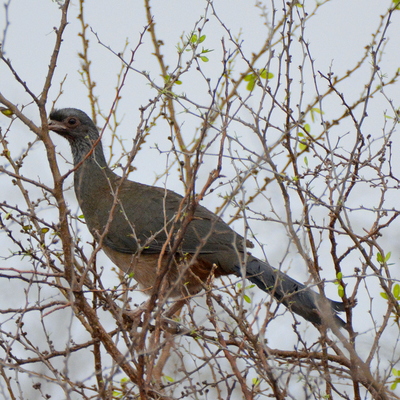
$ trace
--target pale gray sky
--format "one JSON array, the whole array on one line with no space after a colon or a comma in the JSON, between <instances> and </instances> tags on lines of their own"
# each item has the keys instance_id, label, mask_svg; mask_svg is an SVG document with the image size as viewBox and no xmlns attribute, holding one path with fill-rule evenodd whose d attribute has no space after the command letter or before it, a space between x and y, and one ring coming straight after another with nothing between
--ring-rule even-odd
<instances>
[{"instance_id":1,"label":"pale gray sky","mask_svg":"<svg viewBox=\"0 0 400 400\"><path fill-rule=\"evenodd\" d=\"M307 25L303 35L310 48L315 70L327 75L330 71L339 76L355 66L362 56L380 22L381 16L392 3L388 0L331 0L321 7ZM53 29L59 25L60 10L56 2L48 0L11 0L8 9L9 26L3 50L29 88L38 95L44 83L55 38ZM85 0L86 20L103 43L117 52L122 51L128 39L126 59L129 59L129 50L135 48L146 22L142 1ZM80 28L78 3L71 5L64 40L50 94L50 102L59 94L59 83L65 78L62 94L57 103L57 107L74 107L90 112L87 94L79 73L81 44L79 36ZM181 36L190 33L205 11L207 2L203 0L154 1L152 10L158 35L164 42L162 50L172 71L177 62L176 46ZM247 57L258 50L269 32L253 2L241 0L217 0L215 4L218 15L233 37L241 34L242 48ZM96 83L95 94L99 96L102 110L107 113L115 96L116 74L120 67L120 61L107 49L99 43L89 28L87 35L90 41L90 57L92 61L92 75ZM118 132L128 143L135 136L140 107L156 94L140 73L131 73L123 89L118 114L122 121ZM160 155L154 144L166 151L171 150L165 125L154 129L134 163L137 169L134 178L141 182L154 183L156 175L163 171L168 161L167 154ZM233 49L226 32L208 9L208 20L202 32L207 36L204 47L214 50L207 54L210 62L201 64L204 71L214 84L222 72L221 56L223 39L228 49ZM282 258L289 243L285 232L268 231L264 221L254 223L254 228L266 244L265 250L273 263L283 262L293 276L303 281L307 280L307 270L295 270L294 263ZM0 63L0 92L20 107L25 106L25 112L35 123L39 123L36 105L29 105L31 98L14 79L5 65ZM386 44L380 65L382 75L391 76L400 66L400 10L386 34ZM51 177L42 143L37 143L35 149L25 161L22 173L50 185ZM148 33L136 54L133 67L139 71L148 71L153 79L161 85L162 81ZM381 138L384 114L388 108L387 99L377 93L363 132ZM338 86L350 103L358 98L370 76L370 64L368 61L351 79L351 88L347 82ZM208 95L204 81L193 73L175 90L189 95L198 102L207 104ZM34 134L19 122L14 122L9 148L16 156L26 148L26 143L35 140ZM21 196L9 180L0 177L0 181L10 203L20 201ZM15 299L13 282L0 283L0 299L4 302ZM189 132L199 127L198 119L182 113L179 117L185 130ZM285 346L288 337L277 332L269 332L268 340L271 347ZM58 150L66 160L71 161L68 143L54 134L53 138ZM331 111L330 119L344 111L337 98L324 106ZM302 57L302 49L298 41L301 33L297 30L294 37L295 54L298 58L293 60L294 70ZM398 85L387 88L386 95L393 99L395 107L399 107L399 90ZM169 188L179 191L183 188L175 175L166 181ZM71 189L66 195L72 211L79 213L74 194ZM370 304L358 304L360 327ZM59 328L65 329L74 324L67 313ZM0 7L0 32L5 28L5 7ZM390 235L386 238L389 248L395 247L399 236ZM219 198L209 197L205 206L214 210ZM353 128L351 123L346 123L337 128L344 135ZM50 206L42 211L46 216L57 215L56 210ZM0 128L7 130L9 121L0 115ZM308 11L313 8L314 0L305 0L305 6ZM236 66L238 73L247 66L239 59ZM312 85L309 63L305 83ZM331 284L327 291L332 296L337 295L335 286ZM255 107L260 99L255 95L248 104ZM103 140L106 146L112 140L106 130ZM91 240L89 234L81 226L83 240ZM360 196L359 204L367 204L371 198ZM305 93L306 102L315 96L315 91ZM292 320L279 322L289 331ZM319 88L327 87L325 81L317 76ZM265 298L264 293L257 293L254 297L260 301ZM249 146L257 146L255 139L249 137ZM267 1L267 14L271 17L270 7L273 2ZM253 252L262 258L262 249L256 248ZM398 194L393 194L393 204L398 204ZM256 67L263 68L266 59L262 59ZM238 221L234 227L240 231L244 228ZM391 345L382 351L389 357ZM277 0L274 5L278 10L283 6ZM363 216L355 222L362 227ZM101 262L105 265L110 262L101 256ZM379 285L373 294L379 298ZM71 167L62 163L63 172ZM115 279L110 271L110 282ZM54 340L66 341L61 336ZM300 89L294 84L293 92ZM355 266L349 266L350 274ZM276 60L271 63L273 70Z\"/></svg>"}]
</instances>

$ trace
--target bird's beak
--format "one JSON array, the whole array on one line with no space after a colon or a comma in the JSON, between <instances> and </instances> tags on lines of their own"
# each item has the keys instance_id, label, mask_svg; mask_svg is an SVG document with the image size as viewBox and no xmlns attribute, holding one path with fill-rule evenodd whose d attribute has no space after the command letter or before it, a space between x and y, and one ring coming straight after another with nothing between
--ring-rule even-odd
<instances>
[{"instance_id":1,"label":"bird's beak","mask_svg":"<svg viewBox=\"0 0 400 400\"><path fill-rule=\"evenodd\" d=\"M49 130L53 131L60 134L64 134L67 130L64 124L58 121L50 120L49 120L48 124Z\"/></svg>"}]
</instances>

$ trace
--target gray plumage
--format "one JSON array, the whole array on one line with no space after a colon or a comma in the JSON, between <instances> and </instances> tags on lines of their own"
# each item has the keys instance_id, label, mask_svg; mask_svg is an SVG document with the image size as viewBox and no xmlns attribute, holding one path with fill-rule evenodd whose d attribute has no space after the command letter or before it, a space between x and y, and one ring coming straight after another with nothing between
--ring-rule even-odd
<instances>
[{"instance_id":1,"label":"gray plumage","mask_svg":"<svg viewBox=\"0 0 400 400\"><path fill-rule=\"evenodd\" d=\"M107 166L97 128L89 117L82 111L72 108L54 110L50 115L49 128L69 140L72 152L74 165L79 167L74 171L74 186L76 195L89 229L96 240L102 239L102 249L118 267L127 272L132 272L134 277L144 289L150 289L156 277L158 257L167 238L167 232L172 225L183 198L175 192L127 180L123 180ZM197 206L193 219L187 227L181 244L167 275L171 296L197 293L203 288L197 279L193 279L193 273L205 282L211 270L217 276L233 274L241 276L241 260L246 259L246 277L264 291L270 293L291 310L313 323L322 324L321 311L328 309L339 326L343 326L344 322L335 314L344 310L343 304L329 300L283 273L275 269L266 262L245 253L244 239L236 233L220 218L202 206ZM110 218L110 211L114 206L115 210ZM174 223L175 230L179 229L179 224ZM191 258L197 252L197 258Z\"/></svg>"}]
</instances>

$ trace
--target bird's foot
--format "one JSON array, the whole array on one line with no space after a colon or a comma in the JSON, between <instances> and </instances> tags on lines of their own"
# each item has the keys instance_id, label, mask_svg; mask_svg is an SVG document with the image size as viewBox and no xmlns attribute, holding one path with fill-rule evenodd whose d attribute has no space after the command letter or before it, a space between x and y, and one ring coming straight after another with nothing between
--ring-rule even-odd
<instances>
[{"instance_id":1,"label":"bird's foot","mask_svg":"<svg viewBox=\"0 0 400 400\"><path fill-rule=\"evenodd\" d=\"M161 319L160 322L161 329L171 334L180 334L189 332L190 330L182 325L179 321L179 314L183 306L187 302L184 300L179 300L172 305L165 313L160 316ZM143 325L142 315L145 313L148 307L148 303L147 301L133 310L123 310L122 313L123 319L126 325L127 330L132 332L136 332L138 328L142 327ZM150 330L154 329L154 326L149 326Z\"/></svg>"},{"instance_id":2,"label":"bird's foot","mask_svg":"<svg viewBox=\"0 0 400 400\"><path fill-rule=\"evenodd\" d=\"M138 327L141 327L143 323L142 318L143 313L147 310L146 309L147 302L145 302L135 309L133 310L123 310L122 313L123 319L125 323L126 323L129 330L134 330L136 331Z\"/></svg>"},{"instance_id":3,"label":"bird's foot","mask_svg":"<svg viewBox=\"0 0 400 400\"><path fill-rule=\"evenodd\" d=\"M190 331L189 329L180 323L180 322L165 316L162 316L161 325L162 330L169 333L174 335L179 334L183 334Z\"/></svg>"}]
</instances>

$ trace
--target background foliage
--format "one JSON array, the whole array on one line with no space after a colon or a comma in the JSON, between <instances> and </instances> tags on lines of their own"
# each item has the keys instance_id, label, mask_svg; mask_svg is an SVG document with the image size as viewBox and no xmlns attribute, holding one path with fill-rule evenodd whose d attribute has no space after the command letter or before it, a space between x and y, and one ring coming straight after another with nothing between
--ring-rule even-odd
<instances>
[{"instance_id":1,"label":"background foliage","mask_svg":"<svg viewBox=\"0 0 400 400\"><path fill-rule=\"evenodd\" d=\"M399 357L398 190L399 185L398 136L399 14L397 1L253 2L229 1L166 2L132 1L122 6L103 2L25 1L23 5L11 0L3 3L0 103L1 151L0 344L0 391L4 398L129 399L266 398L395 399L400 375ZM109 164L120 174L129 173L129 178L186 193L194 192L205 206L213 210L256 245L251 252L346 305L346 330L316 329L238 278L210 281L210 290L193 298L180 315L181 334L164 331L160 318L171 302L165 298L147 303L143 326L123 316L126 309L135 310L146 298L131 279L115 270L88 233L73 193L71 156L66 142L47 131L48 112L54 107L78 107L89 113L101 130Z\"/></svg>"}]
</instances>

